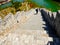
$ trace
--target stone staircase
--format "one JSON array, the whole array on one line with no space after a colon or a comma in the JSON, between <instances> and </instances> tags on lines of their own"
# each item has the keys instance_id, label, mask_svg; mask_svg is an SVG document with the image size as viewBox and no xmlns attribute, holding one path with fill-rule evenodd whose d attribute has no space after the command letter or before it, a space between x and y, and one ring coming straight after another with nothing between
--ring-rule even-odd
<instances>
[{"instance_id":1,"label":"stone staircase","mask_svg":"<svg viewBox=\"0 0 60 45\"><path fill-rule=\"evenodd\" d=\"M43 27L45 27L44 23L45 25L45 22L43 20L41 13L42 12L38 12L38 14L34 15L35 13L35 9L31 9L31 10L26 12L22 11L23 12L17 12L15 16L14 17L11 13L7 15L4 19L4 21L7 23L3 23L2 30L3 28L3 32L1 29L0 36L0 45L48 45L46 44L50 41L53 41L53 38L51 37L49 37L48 33L46 31ZM8 17L9 17L9 18L8 19ZM8 21L5 21L6 20ZM1 25L2 25L2 24L1 23ZM4 26L4 24L5 24L5 25Z\"/></svg>"}]
</instances>

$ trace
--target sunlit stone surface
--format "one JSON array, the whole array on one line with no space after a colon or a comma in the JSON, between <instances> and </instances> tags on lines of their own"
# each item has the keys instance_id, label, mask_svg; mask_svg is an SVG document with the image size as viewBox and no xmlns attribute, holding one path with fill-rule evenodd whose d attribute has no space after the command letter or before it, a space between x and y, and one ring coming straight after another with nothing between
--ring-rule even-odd
<instances>
[{"instance_id":1,"label":"sunlit stone surface","mask_svg":"<svg viewBox=\"0 0 60 45\"><path fill-rule=\"evenodd\" d=\"M7 18L8 18L8 20L4 20L4 21L7 21L8 24L6 24L4 31L0 32L0 45L47 45L48 42L50 41L53 41L51 37L48 36L47 32L45 30L43 27L45 27L45 25L42 24L45 24L45 22L43 21L41 14L39 11L38 14L34 15L35 14L35 9L31 9L31 10L29 10L28 12L25 12L23 11L23 13L22 12L17 12L15 16L12 16L11 12L10 14L9 13ZM19 22L17 22L17 19ZM3 28L4 28L4 25ZM31 10L33 10L31 11ZM9 18L8 17L9 17Z\"/></svg>"},{"instance_id":2,"label":"sunlit stone surface","mask_svg":"<svg viewBox=\"0 0 60 45\"><path fill-rule=\"evenodd\" d=\"M43 45L47 44L48 41L52 41L52 38L48 37L48 36L45 32L44 34L44 30L42 34L42 31L38 30L20 30L22 31L18 30L18 31L10 33L9 34L7 37L7 38L4 43L1 44L6 45Z\"/></svg>"}]
</instances>

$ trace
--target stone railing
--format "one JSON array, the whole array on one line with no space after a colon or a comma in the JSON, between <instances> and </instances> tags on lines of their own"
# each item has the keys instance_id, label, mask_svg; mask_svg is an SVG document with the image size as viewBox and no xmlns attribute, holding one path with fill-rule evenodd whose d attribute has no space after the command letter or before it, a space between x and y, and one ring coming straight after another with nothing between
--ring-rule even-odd
<instances>
[{"instance_id":1,"label":"stone railing","mask_svg":"<svg viewBox=\"0 0 60 45\"><path fill-rule=\"evenodd\" d=\"M40 10L42 15L46 21L47 22L48 22L51 27L55 30L59 37L60 37L60 11L54 12L49 11L44 8Z\"/></svg>"}]
</instances>

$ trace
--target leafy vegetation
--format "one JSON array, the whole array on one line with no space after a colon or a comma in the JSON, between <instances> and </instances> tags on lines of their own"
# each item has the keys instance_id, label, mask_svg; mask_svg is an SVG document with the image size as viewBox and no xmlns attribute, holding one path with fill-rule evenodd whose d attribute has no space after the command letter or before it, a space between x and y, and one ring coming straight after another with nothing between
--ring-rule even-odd
<instances>
[{"instance_id":1,"label":"leafy vegetation","mask_svg":"<svg viewBox=\"0 0 60 45\"><path fill-rule=\"evenodd\" d=\"M14 7L16 10L16 12L21 5L21 3L19 2L13 2L15 3L11 3L13 4L12 7Z\"/></svg>"},{"instance_id":2,"label":"leafy vegetation","mask_svg":"<svg viewBox=\"0 0 60 45\"><path fill-rule=\"evenodd\" d=\"M22 2L14 2L11 0L12 5L10 6L5 7L7 8L0 8L0 15L3 19L8 13L13 13L14 14L18 11L23 11L21 10L27 11L31 9L32 8L38 7L39 6L34 3L29 1L31 0L25 0L25 1L21 3ZM0 6L1 6L1 5L0 4Z\"/></svg>"},{"instance_id":3,"label":"leafy vegetation","mask_svg":"<svg viewBox=\"0 0 60 45\"><path fill-rule=\"evenodd\" d=\"M60 0L52 0L55 1L60 2Z\"/></svg>"}]
</instances>

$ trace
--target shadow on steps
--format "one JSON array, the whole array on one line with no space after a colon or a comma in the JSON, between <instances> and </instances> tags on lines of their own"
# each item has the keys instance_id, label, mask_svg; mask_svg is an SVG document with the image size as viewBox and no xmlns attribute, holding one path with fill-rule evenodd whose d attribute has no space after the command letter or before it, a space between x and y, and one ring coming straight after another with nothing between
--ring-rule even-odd
<instances>
[{"instance_id":1,"label":"shadow on steps","mask_svg":"<svg viewBox=\"0 0 60 45\"><path fill-rule=\"evenodd\" d=\"M46 24L42 24L46 26L41 28L45 28L43 29L46 30L46 31L50 38L51 36L53 39L53 41L50 41L46 44L49 45L60 45L60 39L56 33L55 28L54 30L46 19L47 17L45 19L45 17L42 13L40 10L43 20L44 22L45 20Z\"/></svg>"}]
</instances>

